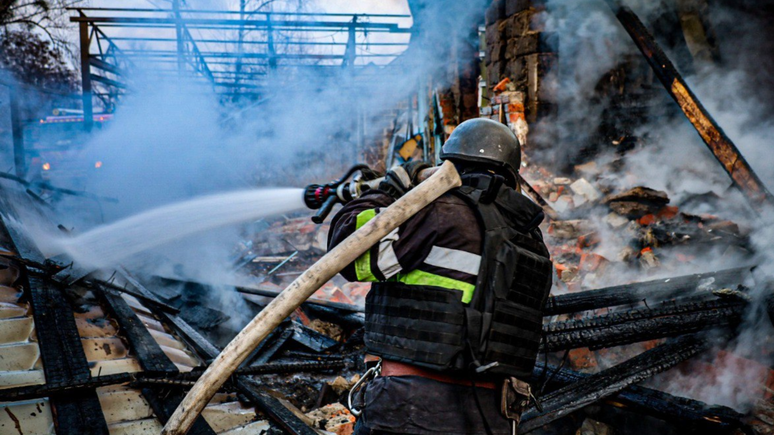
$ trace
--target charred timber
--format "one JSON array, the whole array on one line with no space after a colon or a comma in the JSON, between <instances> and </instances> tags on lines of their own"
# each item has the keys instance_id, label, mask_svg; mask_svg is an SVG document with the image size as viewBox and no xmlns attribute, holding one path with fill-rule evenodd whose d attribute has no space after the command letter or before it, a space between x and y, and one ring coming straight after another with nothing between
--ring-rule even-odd
<instances>
[{"instance_id":1,"label":"charred timber","mask_svg":"<svg viewBox=\"0 0 774 435\"><path fill-rule=\"evenodd\" d=\"M276 374L340 370L346 367L346 362L342 359L337 360L321 361L287 362L289 363L271 363L241 368L234 374L239 375L255 375ZM134 386L148 386L167 387L190 388L198 379L203 373L203 369L195 369L194 371L162 375L156 374L140 373L133 376L129 379Z\"/></svg>"},{"instance_id":2,"label":"charred timber","mask_svg":"<svg viewBox=\"0 0 774 435\"><path fill-rule=\"evenodd\" d=\"M159 316L168 323L186 343L190 345L203 360L208 364L218 355L219 350L213 345L203 336L180 317L167 313L160 313Z\"/></svg>"},{"instance_id":3,"label":"charred timber","mask_svg":"<svg viewBox=\"0 0 774 435\"><path fill-rule=\"evenodd\" d=\"M172 314L178 314L180 310L176 308L164 303L153 297L149 297L146 293L135 290L128 287L122 287L107 281L99 280L93 280L97 285L109 288L115 291L128 294L138 299L143 303L148 305L150 308ZM93 283L87 282L87 284L93 287L95 286Z\"/></svg>"},{"instance_id":4,"label":"charred timber","mask_svg":"<svg viewBox=\"0 0 774 435\"><path fill-rule=\"evenodd\" d=\"M109 289L103 288L98 293L124 333L132 351L136 356L140 365L147 374L159 373L171 375L180 373L175 365L163 351L142 322L132 309L120 295ZM164 424L184 396L181 391L163 392L156 389L144 388L141 393L153 410L158 419ZM199 416L188 434L205 435L214 435L215 433L204 418ZM166 378L157 378L153 386L176 387L188 387L192 385L165 382ZM147 387L148 382L134 381L134 385L142 384Z\"/></svg>"},{"instance_id":5,"label":"charred timber","mask_svg":"<svg viewBox=\"0 0 774 435\"><path fill-rule=\"evenodd\" d=\"M251 365L258 365L265 364L278 353L281 347L293 336L294 332L293 327L282 327L281 327L272 332L267 338L260 343L251 356L247 358L243 366L244 367Z\"/></svg>"},{"instance_id":6,"label":"charred timber","mask_svg":"<svg viewBox=\"0 0 774 435\"><path fill-rule=\"evenodd\" d=\"M179 392L161 395L156 389L144 388L142 394L161 423L165 424L179 404L182 400L183 396ZM187 435L215 435L216 433L209 425L203 417L199 416L189 430Z\"/></svg>"},{"instance_id":7,"label":"charred timber","mask_svg":"<svg viewBox=\"0 0 774 435\"><path fill-rule=\"evenodd\" d=\"M727 431L744 426L743 420L744 415L728 407L717 405L711 405L695 400L676 396L660 391L635 385L631 385L617 394L604 399L606 403L619 408L625 408L666 421L690 433L715 433L719 431ZM549 366L548 371L539 361L532 376L536 379L549 379L548 386L552 391L582 380L591 375L563 368Z\"/></svg>"},{"instance_id":8,"label":"charred timber","mask_svg":"<svg viewBox=\"0 0 774 435\"><path fill-rule=\"evenodd\" d=\"M543 350L554 351L586 347L593 349L605 348L662 338L673 337L689 334L716 327L737 325L741 320L747 305L746 301L735 300L717 300L693 303L669 305L652 309L639 309L579 319L551 323L544 326Z\"/></svg>"},{"instance_id":9,"label":"charred timber","mask_svg":"<svg viewBox=\"0 0 774 435\"><path fill-rule=\"evenodd\" d=\"M629 386L664 371L709 348L710 343L694 336L686 336L656 347L613 367L580 380L541 397L542 413L533 406L526 411L519 428L519 433L531 431L556 420L597 401L615 394Z\"/></svg>"},{"instance_id":10,"label":"charred timber","mask_svg":"<svg viewBox=\"0 0 774 435\"><path fill-rule=\"evenodd\" d=\"M280 363L272 363L252 366L239 369L237 373L242 374L254 375L263 374L297 373L302 372L312 372L334 370L340 370L346 367L345 361L341 360L332 360L330 361L318 361L302 362Z\"/></svg>"},{"instance_id":11,"label":"charred timber","mask_svg":"<svg viewBox=\"0 0 774 435\"><path fill-rule=\"evenodd\" d=\"M177 373L178 369L165 353L136 314L121 296L109 289L103 289L99 294L125 334L132 350L136 355L140 365L146 372Z\"/></svg>"},{"instance_id":12,"label":"charred timber","mask_svg":"<svg viewBox=\"0 0 774 435\"><path fill-rule=\"evenodd\" d=\"M275 398L259 391L256 383L246 378L242 378L237 381L237 386L242 394L251 402L264 412L287 433L294 435L317 435L317 432L303 421Z\"/></svg>"},{"instance_id":13,"label":"charred timber","mask_svg":"<svg viewBox=\"0 0 774 435\"><path fill-rule=\"evenodd\" d=\"M44 385L37 385L11 388L0 390L0 402L6 402L38 399L48 397L65 393L69 394L75 392L91 390L101 387L129 382L133 380L133 375L128 373L123 373L119 374L107 375L73 382L48 382Z\"/></svg>"},{"instance_id":14,"label":"charred timber","mask_svg":"<svg viewBox=\"0 0 774 435\"><path fill-rule=\"evenodd\" d=\"M365 318L363 313L347 312L334 308L322 305L312 304L304 304L304 310L322 320L338 324L346 328L355 329L363 327L365 324Z\"/></svg>"},{"instance_id":15,"label":"charred timber","mask_svg":"<svg viewBox=\"0 0 774 435\"><path fill-rule=\"evenodd\" d=\"M713 272L688 275L679 277L613 286L599 289L550 297L546 302L545 316L585 311L635 303L647 300L661 300L680 297L695 294L703 289L717 289L725 287L734 287L743 282L751 267L742 267Z\"/></svg>"},{"instance_id":16,"label":"charred timber","mask_svg":"<svg viewBox=\"0 0 774 435\"><path fill-rule=\"evenodd\" d=\"M774 203L770 193L734 144L704 107L679 73L673 64L635 13L627 7L619 5L616 0L606 0L609 6L649 63L655 74L695 128L712 153L731 177L735 184L744 194L753 208L760 210L765 205Z\"/></svg>"},{"instance_id":17,"label":"charred timber","mask_svg":"<svg viewBox=\"0 0 774 435\"><path fill-rule=\"evenodd\" d=\"M283 352L283 356L290 358L310 360L320 361L343 360L346 358L342 355L332 354L322 354L306 352L291 350Z\"/></svg>"},{"instance_id":18,"label":"charred timber","mask_svg":"<svg viewBox=\"0 0 774 435\"><path fill-rule=\"evenodd\" d=\"M91 374L74 318L71 305L65 297L64 292L53 283L36 277L29 277L29 293L46 382L62 385L85 382L91 379ZM61 435L100 434L108 435L108 429L95 389L85 388L75 391L50 395L50 400L55 412L55 418L58 429L57 433Z\"/></svg>"},{"instance_id":19,"label":"charred timber","mask_svg":"<svg viewBox=\"0 0 774 435\"><path fill-rule=\"evenodd\" d=\"M276 399L260 392L255 384L244 376L238 375L235 384L239 392L285 431L293 435L317 435L316 431L310 427L283 405ZM212 360L216 358L220 351L204 337L199 334L189 325L183 319L166 314L166 318L173 318L176 329L187 342L197 343L197 351L201 350L201 357L208 360ZM292 331L289 327L286 331Z\"/></svg>"}]
</instances>

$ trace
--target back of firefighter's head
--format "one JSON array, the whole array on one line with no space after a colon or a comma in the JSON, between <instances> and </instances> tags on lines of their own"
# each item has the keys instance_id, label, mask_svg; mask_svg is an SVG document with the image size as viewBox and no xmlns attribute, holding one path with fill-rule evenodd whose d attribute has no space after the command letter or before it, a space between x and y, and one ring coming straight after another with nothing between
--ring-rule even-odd
<instances>
[{"instance_id":1,"label":"back of firefighter's head","mask_svg":"<svg viewBox=\"0 0 774 435\"><path fill-rule=\"evenodd\" d=\"M498 122L484 118L474 118L466 121L457 126L443 146L440 157L444 160L451 160L461 173L477 171L490 171L502 176L506 179L506 183L512 187L517 187L518 174L521 163L521 147L518 139L508 127Z\"/></svg>"}]
</instances>

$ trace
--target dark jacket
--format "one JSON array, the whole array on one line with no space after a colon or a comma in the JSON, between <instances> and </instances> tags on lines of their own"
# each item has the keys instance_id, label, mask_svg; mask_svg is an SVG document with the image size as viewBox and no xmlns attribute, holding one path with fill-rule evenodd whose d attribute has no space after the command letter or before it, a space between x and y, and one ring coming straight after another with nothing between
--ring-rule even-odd
<instances>
[{"instance_id":1,"label":"dark jacket","mask_svg":"<svg viewBox=\"0 0 774 435\"><path fill-rule=\"evenodd\" d=\"M426 291L439 288L458 294L457 304L469 304L475 292L483 247L483 230L476 211L463 199L454 193L447 193L423 209L346 268L342 273L347 280L398 283L390 285L380 284L379 296L370 293L367 303L383 305L385 300L402 307L398 311L415 310L425 302L395 298L395 294L386 298L383 290L414 284ZM481 413L474 407L472 388L417 377L394 378L378 377L367 385L360 397L365 406L363 420L370 428L397 433L436 434L485 434ZM376 189L348 204L334 217L329 235L329 248L335 246L394 201L390 196ZM504 219L520 222L534 232L541 220L542 212L539 207L512 191L508 194L519 196L514 210L501 210ZM499 391L477 388L488 423L496 434L510 433L510 423L498 413ZM384 356L384 352L374 352L369 343L383 350L390 348L387 344L370 341L368 336L384 335L384 329L377 334L369 330L369 318L383 316L386 312L372 306L366 322L366 344L369 351ZM411 358L397 357L398 353L386 352L386 358L405 362ZM411 297L424 293L420 290Z\"/></svg>"}]
</instances>

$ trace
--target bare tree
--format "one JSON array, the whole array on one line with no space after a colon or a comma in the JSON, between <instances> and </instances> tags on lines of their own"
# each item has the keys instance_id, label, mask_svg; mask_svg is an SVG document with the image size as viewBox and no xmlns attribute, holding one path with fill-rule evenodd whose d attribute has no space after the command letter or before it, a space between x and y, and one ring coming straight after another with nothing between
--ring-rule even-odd
<instances>
[{"instance_id":1,"label":"bare tree","mask_svg":"<svg viewBox=\"0 0 774 435\"><path fill-rule=\"evenodd\" d=\"M46 34L55 44L60 45L66 41L56 34L56 30L62 30L66 24L65 17L67 13L66 8L76 6L85 0L0 0L0 27L7 29L20 26L30 29L36 29Z\"/></svg>"}]
</instances>

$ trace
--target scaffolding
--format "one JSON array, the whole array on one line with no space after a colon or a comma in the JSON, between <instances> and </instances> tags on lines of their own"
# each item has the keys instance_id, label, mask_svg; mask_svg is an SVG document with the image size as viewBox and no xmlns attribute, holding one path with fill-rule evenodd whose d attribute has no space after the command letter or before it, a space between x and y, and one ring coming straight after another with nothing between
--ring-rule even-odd
<instances>
[{"instance_id":1,"label":"scaffolding","mask_svg":"<svg viewBox=\"0 0 774 435\"><path fill-rule=\"evenodd\" d=\"M99 98L109 112L120 97L133 88L129 72L141 67L146 78L153 79L184 76L199 81L225 98L258 98L265 93L269 77L283 75L286 70L310 70L318 74L347 68L357 71L369 65L385 65L401 54L408 46L411 32L410 15L388 14L342 14L264 11L236 11L185 9L175 0L171 9L139 8L71 8L75 15L69 19L79 26L84 126L89 131L93 124L95 98Z\"/></svg>"}]
</instances>

